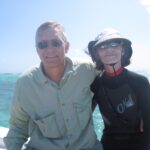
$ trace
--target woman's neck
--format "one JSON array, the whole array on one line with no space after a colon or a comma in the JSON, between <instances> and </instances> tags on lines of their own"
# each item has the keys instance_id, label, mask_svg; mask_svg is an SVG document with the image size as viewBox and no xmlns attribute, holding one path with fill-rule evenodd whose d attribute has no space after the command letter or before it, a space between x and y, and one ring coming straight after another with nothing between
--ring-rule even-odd
<instances>
[{"instance_id":1,"label":"woman's neck","mask_svg":"<svg viewBox=\"0 0 150 150\"><path fill-rule=\"evenodd\" d=\"M121 65L115 64L113 65L105 65L105 68L104 68L107 75L111 76L115 76L120 74L123 70L123 67Z\"/></svg>"}]
</instances>

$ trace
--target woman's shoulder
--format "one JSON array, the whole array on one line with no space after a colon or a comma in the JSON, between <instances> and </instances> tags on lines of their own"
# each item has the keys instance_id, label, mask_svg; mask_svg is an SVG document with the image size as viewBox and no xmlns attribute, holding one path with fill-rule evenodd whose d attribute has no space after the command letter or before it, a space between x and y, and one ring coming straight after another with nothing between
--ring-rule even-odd
<instances>
[{"instance_id":1,"label":"woman's shoulder","mask_svg":"<svg viewBox=\"0 0 150 150\"><path fill-rule=\"evenodd\" d=\"M132 78L133 78L137 79L135 78L140 79L144 79L142 80L149 79L147 77L142 74L129 70L127 70L128 76Z\"/></svg>"},{"instance_id":2,"label":"woman's shoulder","mask_svg":"<svg viewBox=\"0 0 150 150\"><path fill-rule=\"evenodd\" d=\"M143 75L136 72L135 72L128 70L127 71L127 75L129 79L130 82L135 84L138 85L143 86L141 85L149 84L149 81L147 77Z\"/></svg>"}]
</instances>

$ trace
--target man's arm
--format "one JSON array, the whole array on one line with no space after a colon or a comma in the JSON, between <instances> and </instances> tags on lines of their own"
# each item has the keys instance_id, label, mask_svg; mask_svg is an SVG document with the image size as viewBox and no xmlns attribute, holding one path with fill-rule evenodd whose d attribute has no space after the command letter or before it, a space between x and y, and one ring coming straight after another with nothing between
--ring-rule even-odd
<instances>
[{"instance_id":1,"label":"man's arm","mask_svg":"<svg viewBox=\"0 0 150 150\"><path fill-rule=\"evenodd\" d=\"M27 141L28 135L28 122L29 118L27 114L23 109L21 106L20 100L22 96L20 83L18 82L17 82L14 93L13 102L12 100L10 115L10 127L7 135L4 139L4 142L6 146L7 150L21 150L23 144Z\"/></svg>"}]
</instances>

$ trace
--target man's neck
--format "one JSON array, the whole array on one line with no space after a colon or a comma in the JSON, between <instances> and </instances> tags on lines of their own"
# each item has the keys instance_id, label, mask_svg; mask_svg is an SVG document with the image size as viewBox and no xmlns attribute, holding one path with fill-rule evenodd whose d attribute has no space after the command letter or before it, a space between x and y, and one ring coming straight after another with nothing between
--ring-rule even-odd
<instances>
[{"instance_id":1,"label":"man's neck","mask_svg":"<svg viewBox=\"0 0 150 150\"><path fill-rule=\"evenodd\" d=\"M44 72L47 77L52 80L58 84L60 83L58 82L60 82L62 77L64 73L65 68L65 64L62 65L58 67L44 68Z\"/></svg>"}]
</instances>

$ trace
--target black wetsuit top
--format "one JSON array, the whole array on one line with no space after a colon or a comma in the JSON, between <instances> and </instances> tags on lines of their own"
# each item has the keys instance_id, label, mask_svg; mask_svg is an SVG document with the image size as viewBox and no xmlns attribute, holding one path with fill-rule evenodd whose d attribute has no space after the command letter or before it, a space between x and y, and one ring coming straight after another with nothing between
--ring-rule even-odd
<instances>
[{"instance_id":1,"label":"black wetsuit top","mask_svg":"<svg viewBox=\"0 0 150 150\"><path fill-rule=\"evenodd\" d=\"M109 76L105 73L101 76L97 76L91 86L91 90L94 92L93 103L93 108L98 104L101 113L104 121L104 128L103 132L102 141L104 148L104 150L138 150L136 149L143 150L150 150L150 86L147 78L143 76L130 71L124 68L122 72L118 75L113 77Z\"/></svg>"}]
</instances>

